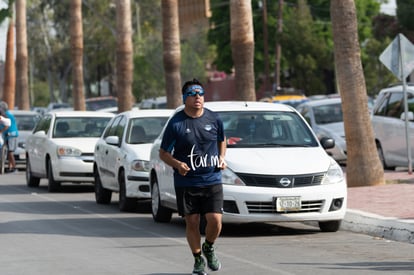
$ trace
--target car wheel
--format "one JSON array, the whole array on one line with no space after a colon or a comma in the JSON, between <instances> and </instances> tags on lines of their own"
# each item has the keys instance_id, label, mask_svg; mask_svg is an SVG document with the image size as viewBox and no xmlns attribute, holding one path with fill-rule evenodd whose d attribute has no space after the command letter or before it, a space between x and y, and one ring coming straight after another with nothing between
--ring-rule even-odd
<instances>
[{"instance_id":1,"label":"car wheel","mask_svg":"<svg viewBox=\"0 0 414 275\"><path fill-rule=\"evenodd\" d=\"M170 222L170 221L172 217L172 210L161 205L160 193L158 183L156 180L152 185L151 192L151 204L152 214L154 221L159 222Z\"/></svg>"},{"instance_id":2,"label":"car wheel","mask_svg":"<svg viewBox=\"0 0 414 275\"><path fill-rule=\"evenodd\" d=\"M60 188L61 184L55 180L53 174L52 165L50 160L48 160L47 172L48 182L48 191L51 192L58 192Z\"/></svg>"},{"instance_id":3,"label":"car wheel","mask_svg":"<svg viewBox=\"0 0 414 275\"><path fill-rule=\"evenodd\" d=\"M393 170L396 168L394 167L388 166L385 161L385 159L382 147L381 146L378 142L377 144L377 150L379 158L382 164L384 170Z\"/></svg>"},{"instance_id":4,"label":"car wheel","mask_svg":"<svg viewBox=\"0 0 414 275\"><path fill-rule=\"evenodd\" d=\"M25 176L26 174L26 183L28 187L38 187L40 182L40 178L33 176L31 169L31 165L28 157L27 156L26 163L26 171Z\"/></svg>"},{"instance_id":5,"label":"car wheel","mask_svg":"<svg viewBox=\"0 0 414 275\"><path fill-rule=\"evenodd\" d=\"M124 171L122 170L119 175L118 181L119 185L119 207L120 211L125 212L135 212L137 209L137 204L138 202L136 198L129 198L126 196L126 192L125 175Z\"/></svg>"},{"instance_id":6,"label":"car wheel","mask_svg":"<svg viewBox=\"0 0 414 275\"><path fill-rule=\"evenodd\" d=\"M319 226L321 231L324 232L335 232L339 230L341 224L341 220L337 220L333 221L329 221L319 222Z\"/></svg>"},{"instance_id":7,"label":"car wheel","mask_svg":"<svg viewBox=\"0 0 414 275\"><path fill-rule=\"evenodd\" d=\"M199 228L200 234L205 235L207 222L205 215L200 215L200 219Z\"/></svg>"},{"instance_id":8,"label":"car wheel","mask_svg":"<svg viewBox=\"0 0 414 275\"><path fill-rule=\"evenodd\" d=\"M0 151L1 156L0 157L1 157L0 164L0 174L4 174L5 173L5 169L7 156L7 148L6 144L3 144L1 148L1 153Z\"/></svg>"},{"instance_id":9,"label":"car wheel","mask_svg":"<svg viewBox=\"0 0 414 275\"><path fill-rule=\"evenodd\" d=\"M101 204L109 204L111 201L112 191L109 190L104 188L102 185L102 183L98 171L95 171L94 176L94 187L95 197L96 203Z\"/></svg>"}]
</instances>

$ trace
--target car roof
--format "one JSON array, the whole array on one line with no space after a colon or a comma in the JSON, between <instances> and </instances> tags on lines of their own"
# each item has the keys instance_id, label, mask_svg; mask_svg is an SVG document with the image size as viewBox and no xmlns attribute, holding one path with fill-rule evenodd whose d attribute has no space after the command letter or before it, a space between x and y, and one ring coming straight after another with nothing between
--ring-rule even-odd
<instances>
[{"instance_id":1,"label":"car roof","mask_svg":"<svg viewBox=\"0 0 414 275\"><path fill-rule=\"evenodd\" d=\"M27 115L42 116L39 113L39 112L27 110L16 110L12 109L14 110L8 110L14 115Z\"/></svg>"},{"instance_id":2,"label":"car roof","mask_svg":"<svg viewBox=\"0 0 414 275\"><path fill-rule=\"evenodd\" d=\"M203 103L205 107L213 111L283 111L294 112L294 108L288 105L279 103L274 103L255 101L212 101Z\"/></svg>"},{"instance_id":3,"label":"car roof","mask_svg":"<svg viewBox=\"0 0 414 275\"><path fill-rule=\"evenodd\" d=\"M174 109L134 109L127 111L120 113L120 114L124 115L129 118L140 117L169 117L174 111Z\"/></svg>"},{"instance_id":4,"label":"car roof","mask_svg":"<svg viewBox=\"0 0 414 275\"><path fill-rule=\"evenodd\" d=\"M55 112L49 112L49 114L51 114L56 117L101 117L111 117L115 116L115 114L107 112L91 111L57 111Z\"/></svg>"},{"instance_id":5,"label":"car roof","mask_svg":"<svg viewBox=\"0 0 414 275\"><path fill-rule=\"evenodd\" d=\"M398 92L402 92L403 85L401 84L396 84L382 89L380 92L380 93L391 92L397 91ZM414 92L414 84L410 83L412 84L407 84L406 89L407 87L407 91L409 91Z\"/></svg>"},{"instance_id":6,"label":"car roof","mask_svg":"<svg viewBox=\"0 0 414 275\"><path fill-rule=\"evenodd\" d=\"M312 100L302 104L297 107L305 105L313 107L316 106L322 106L326 105L335 104L341 103L341 98L325 98L327 99Z\"/></svg>"}]
</instances>

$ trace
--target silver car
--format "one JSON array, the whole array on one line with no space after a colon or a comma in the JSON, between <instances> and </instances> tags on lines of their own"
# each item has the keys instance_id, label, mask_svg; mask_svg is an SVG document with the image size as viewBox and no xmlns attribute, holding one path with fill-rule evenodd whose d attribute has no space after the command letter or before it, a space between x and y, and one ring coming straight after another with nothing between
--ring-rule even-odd
<instances>
[{"instance_id":1,"label":"silver car","mask_svg":"<svg viewBox=\"0 0 414 275\"><path fill-rule=\"evenodd\" d=\"M345 134L342 109L341 102L341 98L330 98L326 99L316 100L304 103L296 107L312 128L318 137L320 139L324 137L334 138L335 144L334 148L326 150L328 154L332 156L338 163L345 163L347 158Z\"/></svg>"},{"instance_id":2,"label":"silver car","mask_svg":"<svg viewBox=\"0 0 414 275\"><path fill-rule=\"evenodd\" d=\"M409 141L411 145L411 155L414 156L414 86L410 84L407 88L408 114L404 113L404 94L402 85L396 85L381 90L376 100L373 108L371 121L375 135L376 144L379 156L385 169L393 169L397 167L408 167L408 153L406 139L405 117L407 116L409 121L408 124Z\"/></svg>"}]
</instances>

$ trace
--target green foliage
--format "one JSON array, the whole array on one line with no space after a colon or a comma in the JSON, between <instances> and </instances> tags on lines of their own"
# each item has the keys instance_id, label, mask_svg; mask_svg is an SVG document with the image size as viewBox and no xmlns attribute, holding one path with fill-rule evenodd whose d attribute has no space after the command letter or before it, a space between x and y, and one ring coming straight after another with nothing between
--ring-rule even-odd
<instances>
[{"instance_id":1,"label":"green foliage","mask_svg":"<svg viewBox=\"0 0 414 275\"><path fill-rule=\"evenodd\" d=\"M32 104L32 106L42 107L46 107L49 104L50 100L48 89L48 85L46 82L42 81L36 81L33 86L32 88L31 86L34 96L35 94L34 100Z\"/></svg>"}]
</instances>

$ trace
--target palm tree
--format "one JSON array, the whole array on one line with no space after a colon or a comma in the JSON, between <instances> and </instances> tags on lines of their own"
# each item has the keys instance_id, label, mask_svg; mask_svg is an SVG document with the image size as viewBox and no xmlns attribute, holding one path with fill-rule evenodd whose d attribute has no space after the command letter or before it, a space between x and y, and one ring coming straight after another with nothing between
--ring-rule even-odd
<instances>
[{"instance_id":1,"label":"palm tree","mask_svg":"<svg viewBox=\"0 0 414 275\"><path fill-rule=\"evenodd\" d=\"M374 136L369 114L367 100L367 95L364 76L361 61L361 57L357 29L357 23L356 10L354 0L331 0L330 9L333 31L334 51L336 71L340 95L341 95L347 146L347 180L348 186L359 186L384 184L384 173L383 168L378 156L374 140Z\"/></svg>"},{"instance_id":2,"label":"palm tree","mask_svg":"<svg viewBox=\"0 0 414 275\"><path fill-rule=\"evenodd\" d=\"M167 107L174 108L182 104L181 93L180 94L181 86L180 66L181 64L180 37L179 27L178 4L178 0L162 0L161 6L162 10L162 24L163 30L162 34L163 42L163 58L165 77L167 101Z\"/></svg>"},{"instance_id":3,"label":"palm tree","mask_svg":"<svg viewBox=\"0 0 414 275\"><path fill-rule=\"evenodd\" d=\"M28 56L27 41L26 18L26 0L16 0L16 81L17 103L18 108L22 110L29 110L30 108L29 92L28 85Z\"/></svg>"},{"instance_id":4,"label":"palm tree","mask_svg":"<svg viewBox=\"0 0 414 275\"><path fill-rule=\"evenodd\" d=\"M116 57L116 76L118 103L118 111L122 112L132 108L133 99L132 92L133 70L133 52L132 37L131 14L131 5L130 0L118 0L116 3L116 19L117 23L116 26L117 34Z\"/></svg>"},{"instance_id":5,"label":"palm tree","mask_svg":"<svg viewBox=\"0 0 414 275\"><path fill-rule=\"evenodd\" d=\"M231 38L232 58L234 63L235 71L236 92L239 100L249 100L256 101L254 72L254 37L253 32L252 9L250 0L243 0L235 1L230 1L231 33Z\"/></svg>"},{"instance_id":6,"label":"palm tree","mask_svg":"<svg viewBox=\"0 0 414 275\"><path fill-rule=\"evenodd\" d=\"M6 51L5 64L4 66L5 70L3 92L3 96L2 100L6 102L10 109L14 109L15 103L15 73L14 50L14 38L15 40L14 29L15 27L14 22L13 11L14 1L9 1L8 9L10 16L9 20L9 24L7 34Z\"/></svg>"},{"instance_id":7,"label":"palm tree","mask_svg":"<svg viewBox=\"0 0 414 275\"><path fill-rule=\"evenodd\" d=\"M70 0L70 34L71 56L73 65L72 68L72 86L73 106L75 110L85 110L85 104L83 84L83 39L82 16L82 0Z\"/></svg>"}]
</instances>

